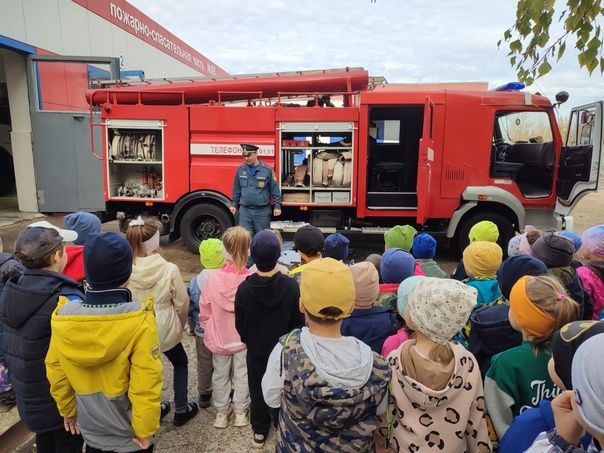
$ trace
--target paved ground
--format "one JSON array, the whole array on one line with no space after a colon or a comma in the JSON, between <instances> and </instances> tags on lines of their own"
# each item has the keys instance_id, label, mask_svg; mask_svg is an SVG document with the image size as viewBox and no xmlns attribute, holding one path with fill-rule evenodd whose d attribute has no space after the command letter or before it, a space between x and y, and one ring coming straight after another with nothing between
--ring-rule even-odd
<instances>
[{"instance_id":1,"label":"paved ground","mask_svg":"<svg viewBox=\"0 0 604 453\"><path fill-rule=\"evenodd\" d=\"M158 434L157 452L193 451L198 452L245 452L258 451L251 448L251 429L230 427L225 430L218 430L212 427L215 414L214 409L200 410L199 415L185 426L177 429L171 425L172 414L166 417ZM580 233L587 227L598 224L604 224L604 193L590 195L583 199L573 213L575 220L575 230ZM177 264L181 270L183 278L187 281L199 272L201 266L197 257L190 253L181 240L171 244L162 244L162 253L166 259ZM29 222L25 220L8 226L2 226L3 213L0 205L0 234L5 244L5 249L11 250L17 234ZM189 388L191 398L196 398L195 347L193 338L185 336L184 344L190 361L189 372ZM172 368L168 361L164 359L165 379L163 391L164 399L172 399ZM373 251L380 251L380 245L369 246L366 240L357 244L353 243L353 253L360 259ZM456 261L449 256L441 255L437 258L445 270L451 271ZM118 231L117 221L103 225L104 231ZM264 451L272 451L274 444L274 431L272 431ZM48 216L49 222L62 226L62 216ZM31 218L29 215L20 215L25 218ZM11 223L17 220L13 218Z\"/></svg>"}]
</instances>

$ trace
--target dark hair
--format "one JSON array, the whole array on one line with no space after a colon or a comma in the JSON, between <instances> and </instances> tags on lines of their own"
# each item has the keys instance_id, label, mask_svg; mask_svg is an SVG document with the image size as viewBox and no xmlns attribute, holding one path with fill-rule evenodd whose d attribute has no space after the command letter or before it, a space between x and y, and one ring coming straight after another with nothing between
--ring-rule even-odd
<instances>
[{"instance_id":1,"label":"dark hair","mask_svg":"<svg viewBox=\"0 0 604 453\"><path fill-rule=\"evenodd\" d=\"M32 259L28 259L26 255L25 255L20 252L15 252L15 256L26 268L31 269L42 269L48 267L52 264L51 261L51 257L58 251L60 251L60 256L63 256L64 250L64 244L61 242L59 245L45 255L39 258Z\"/></svg>"},{"instance_id":2,"label":"dark hair","mask_svg":"<svg viewBox=\"0 0 604 453\"><path fill-rule=\"evenodd\" d=\"M307 310L306 314L310 320L318 324L327 325L334 325L340 322L342 319L335 319L342 315L342 310L336 307L328 306L330 307L325 307L318 312L324 316L320 317L310 314Z\"/></svg>"}]
</instances>

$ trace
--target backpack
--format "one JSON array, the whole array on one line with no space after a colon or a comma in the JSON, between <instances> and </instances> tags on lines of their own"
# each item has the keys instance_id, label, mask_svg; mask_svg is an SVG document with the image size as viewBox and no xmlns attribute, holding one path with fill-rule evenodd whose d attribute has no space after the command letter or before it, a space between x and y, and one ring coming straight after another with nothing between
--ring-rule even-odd
<instances>
[{"instance_id":1,"label":"backpack","mask_svg":"<svg viewBox=\"0 0 604 453\"><path fill-rule=\"evenodd\" d=\"M508 304L503 303L483 306L477 306L470 315L470 321L471 327L469 337L469 342L468 349L475 357L478 363L483 379L491 364L491 358L498 353L520 345L522 342L522 334L513 329L509 321L508 314L510 308Z\"/></svg>"}]
</instances>

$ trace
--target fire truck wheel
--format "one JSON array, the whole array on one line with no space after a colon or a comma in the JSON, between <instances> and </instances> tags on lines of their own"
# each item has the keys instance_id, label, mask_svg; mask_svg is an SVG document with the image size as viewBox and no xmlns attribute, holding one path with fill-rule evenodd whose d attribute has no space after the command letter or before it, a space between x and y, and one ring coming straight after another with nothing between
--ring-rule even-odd
<instances>
[{"instance_id":1,"label":"fire truck wheel","mask_svg":"<svg viewBox=\"0 0 604 453\"><path fill-rule=\"evenodd\" d=\"M198 253L200 241L210 238L220 238L227 228L233 225L232 217L226 210L216 205L207 203L192 205L185 213L182 218L180 224L180 230L181 236L186 246L194 253Z\"/></svg>"},{"instance_id":2,"label":"fire truck wheel","mask_svg":"<svg viewBox=\"0 0 604 453\"><path fill-rule=\"evenodd\" d=\"M502 248L505 257L507 253L507 246L509 241L516 233L515 227L511 220L504 215L496 212L480 212L471 215L463 219L457 230L454 240L453 245L455 249L454 252L460 256L469 243L468 234L473 225L481 221L487 220L496 224L499 231L499 238L497 242Z\"/></svg>"}]
</instances>

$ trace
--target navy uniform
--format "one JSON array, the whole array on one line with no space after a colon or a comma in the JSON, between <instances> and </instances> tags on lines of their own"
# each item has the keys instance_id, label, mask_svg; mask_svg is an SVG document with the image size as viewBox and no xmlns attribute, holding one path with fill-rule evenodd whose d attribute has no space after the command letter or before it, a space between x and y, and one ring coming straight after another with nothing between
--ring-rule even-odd
<instances>
[{"instance_id":1,"label":"navy uniform","mask_svg":"<svg viewBox=\"0 0 604 453\"><path fill-rule=\"evenodd\" d=\"M239 210L239 225L247 229L253 235L262 230L270 228L271 210L271 195L274 200L274 210L280 210L282 199L275 172L272 168L259 160L257 165L251 166L247 163L240 165L237 169L234 180L232 202L233 207ZM242 144L243 156L258 152L258 146Z\"/></svg>"}]
</instances>

